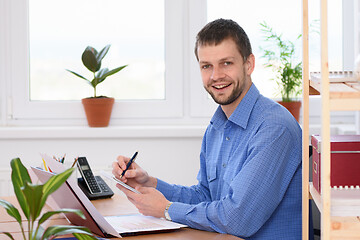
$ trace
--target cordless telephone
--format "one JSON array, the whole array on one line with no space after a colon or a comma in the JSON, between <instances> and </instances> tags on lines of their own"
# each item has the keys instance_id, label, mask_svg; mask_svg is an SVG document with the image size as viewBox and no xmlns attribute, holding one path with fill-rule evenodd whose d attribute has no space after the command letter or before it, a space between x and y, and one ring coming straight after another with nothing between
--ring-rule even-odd
<instances>
[{"instance_id":1,"label":"cordless telephone","mask_svg":"<svg viewBox=\"0 0 360 240\"><path fill-rule=\"evenodd\" d=\"M94 175L86 158L87 157L78 157L77 164L77 166L81 174L82 178L78 178L78 184L83 191L89 199L93 199L106 198L110 197L114 195L113 191L110 188L100 176L94 176Z\"/></svg>"}]
</instances>

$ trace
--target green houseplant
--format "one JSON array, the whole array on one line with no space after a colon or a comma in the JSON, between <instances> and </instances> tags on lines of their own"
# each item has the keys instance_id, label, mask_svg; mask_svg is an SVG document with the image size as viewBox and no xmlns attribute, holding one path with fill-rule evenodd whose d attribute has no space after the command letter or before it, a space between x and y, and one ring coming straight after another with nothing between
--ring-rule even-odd
<instances>
[{"instance_id":1,"label":"green houseplant","mask_svg":"<svg viewBox=\"0 0 360 240\"><path fill-rule=\"evenodd\" d=\"M275 77L274 79L278 85L282 100L278 102L288 109L299 122L299 114L301 105L301 101L297 101L296 99L301 94L302 78L302 62L295 63L295 47L294 43L288 40L283 40L282 34L278 34L265 22L260 23L262 32L263 32L265 41L270 43L267 49L261 47L261 49L264 53L262 57L268 61L264 66L272 69L275 73ZM300 34L297 39L301 38Z\"/></svg>"},{"instance_id":2,"label":"green houseplant","mask_svg":"<svg viewBox=\"0 0 360 240\"><path fill-rule=\"evenodd\" d=\"M18 209L15 206L8 202L0 199L0 206L4 207L9 215L14 218L19 223L23 240L49 240L61 235L72 234L78 239L82 240L92 239L96 239L87 228L79 226L63 225L56 225L50 226L45 229L40 225L54 215L62 213L73 213L83 218L85 218L84 214L79 210L69 209L63 209L55 211L49 211L40 215L43 208L49 195L57 190L68 178L73 172L74 168L71 168L59 174L52 176L44 185L33 184L27 170L24 166L19 158L16 158L11 161L12 172L11 177L16 197L23 212L28 221L28 225L26 231L23 225L21 216ZM8 232L0 231L1 234L5 234L11 239L16 239Z\"/></svg>"},{"instance_id":3,"label":"green houseplant","mask_svg":"<svg viewBox=\"0 0 360 240\"><path fill-rule=\"evenodd\" d=\"M68 71L78 77L86 81L93 87L94 93L93 97L86 98L82 99L82 101L85 111L87 117L88 123L90 127L104 127L108 126L113 104L115 99L103 96L97 96L96 89L97 85L101 83L108 77L120 71L128 65L121 66L111 70L107 68L101 68L102 61L108 52L111 45L106 45L99 53L94 47L88 46L82 54L82 62L85 67L92 72L93 76L91 80L86 78L79 74L73 71L66 69Z\"/></svg>"}]
</instances>

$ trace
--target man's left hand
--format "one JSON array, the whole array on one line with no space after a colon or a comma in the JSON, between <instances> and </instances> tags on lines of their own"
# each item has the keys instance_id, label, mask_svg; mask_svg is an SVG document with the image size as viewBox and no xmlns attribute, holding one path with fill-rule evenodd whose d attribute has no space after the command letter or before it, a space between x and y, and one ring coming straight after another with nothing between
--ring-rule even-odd
<instances>
[{"instance_id":1,"label":"man's left hand","mask_svg":"<svg viewBox=\"0 0 360 240\"><path fill-rule=\"evenodd\" d=\"M141 194L135 193L123 187L119 184L115 185L122 191L123 191L129 200L136 206L140 213L146 216L153 216L159 218L164 218L164 212L166 207L169 202L164 196L163 194L154 188L150 187L135 187Z\"/></svg>"}]
</instances>

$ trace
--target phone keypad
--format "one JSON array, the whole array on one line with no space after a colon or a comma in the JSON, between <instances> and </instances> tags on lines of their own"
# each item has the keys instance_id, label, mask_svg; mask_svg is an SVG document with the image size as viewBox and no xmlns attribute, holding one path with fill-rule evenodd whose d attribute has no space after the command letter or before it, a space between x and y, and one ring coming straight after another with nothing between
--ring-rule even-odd
<instances>
[{"instance_id":1,"label":"phone keypad","mask_svg":"<svg viewBox=\"0 0 360 240\"><path fill-rule=\"evenodd\" d=\"M87 179L87 182L91 191L93 192L91 193L97 193L101 192L101 190L95 178L92 173L93 172L88 171L84 171L85 178Z\"/></svg>"}]
</instances>

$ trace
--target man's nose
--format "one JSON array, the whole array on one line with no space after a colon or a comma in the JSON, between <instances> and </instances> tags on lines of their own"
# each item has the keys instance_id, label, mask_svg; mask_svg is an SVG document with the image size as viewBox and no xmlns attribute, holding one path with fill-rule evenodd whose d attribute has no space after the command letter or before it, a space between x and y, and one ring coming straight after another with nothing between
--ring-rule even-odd
<instances>
[{"instance_id":1,"label":"man's nose","mask_svg":"<svg viewBox=\"0 0 360 240\"><path fill-rule=\"evenodd\" d=\"M211 79L215 81L219 79L222 79L225 75L222 69L220 68L222 67L213 67L212 76L211 74Z\"/></svg>"}]
</instances>

